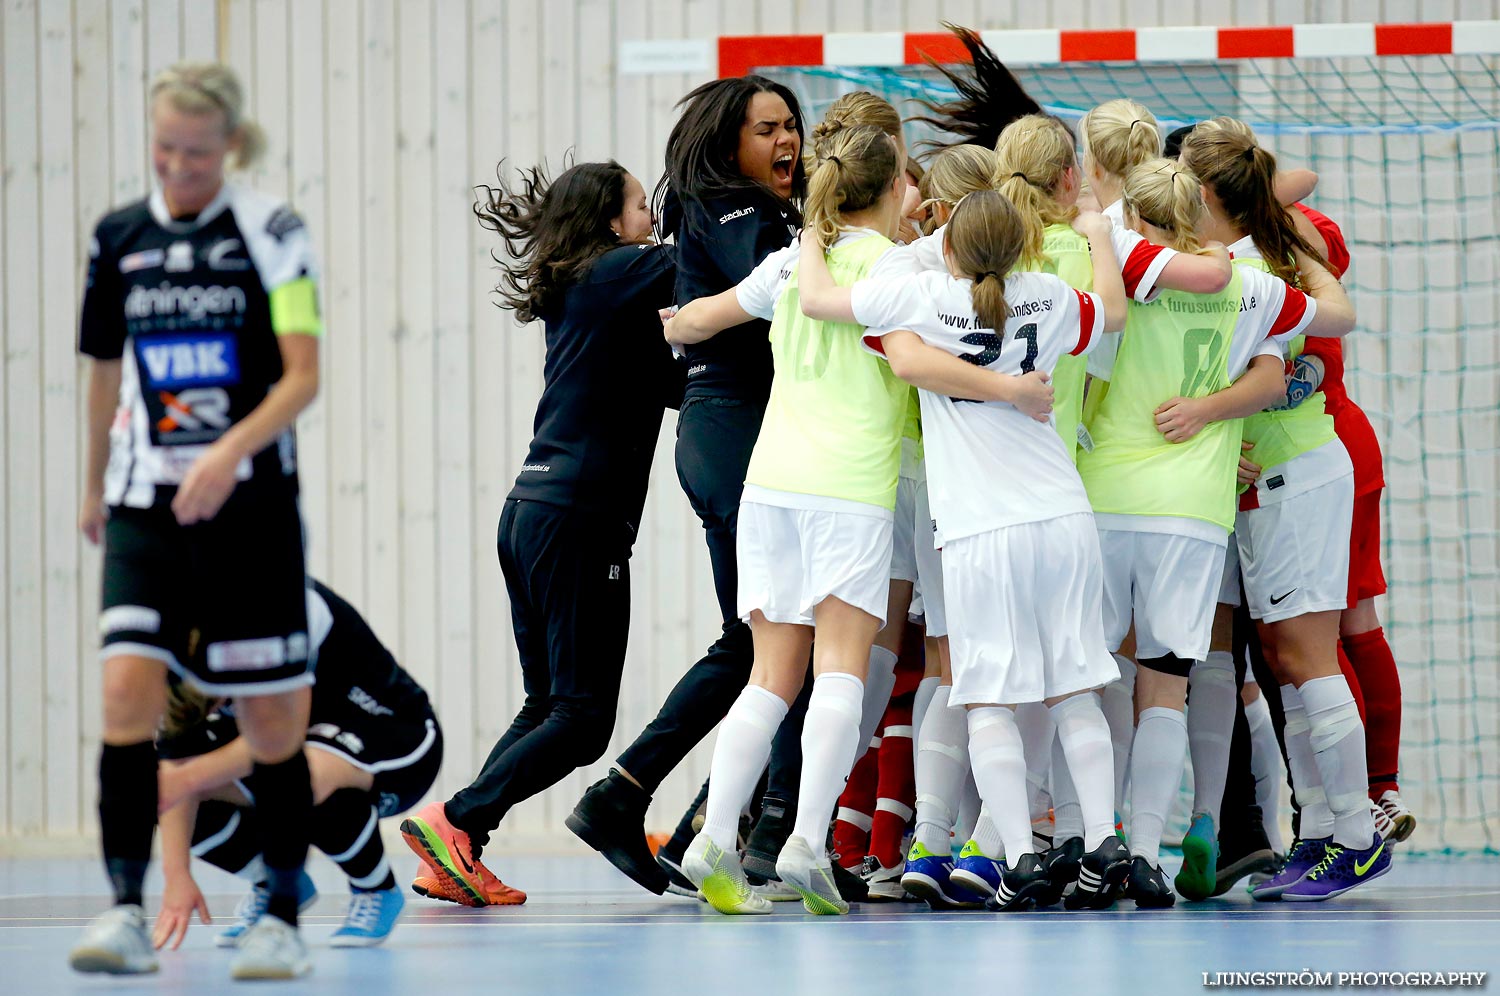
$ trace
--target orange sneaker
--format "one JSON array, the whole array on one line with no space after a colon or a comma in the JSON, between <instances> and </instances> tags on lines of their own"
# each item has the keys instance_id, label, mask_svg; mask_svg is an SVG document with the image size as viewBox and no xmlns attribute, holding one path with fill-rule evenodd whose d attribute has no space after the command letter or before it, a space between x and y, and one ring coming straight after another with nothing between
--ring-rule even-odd
<instances>
[{"instance_id":1,"label":"orange sneaker","mask_svg":"<svg viewBox=\"0 0 1500 996\"><path fill-rule=\"evenodd\" d=\"M483 881L485 897L490 905L520 905L525 903L527 899L527 894L520 890L509 886L504 883L484 865L476 860L475 863Z\"/></svg>"},{"instance_id":2,"label":"orange sneaker","mask_svg":"<svg viewBox=\"0 0 1500 996\"><path fill-rule=\"evenodd\" d=\"M473 907L482 907L488 904L478 861L473 855L468 834L451 825L447 819L441 801L435 801L401 823L400 830L408 846L433 869L436 877L462 895L454 901Z\"/></svg>"},{"instance_id":3,"label":"orange sneaker","mask_svg":"<svg viewBox=\"0 0 1500 996\"><path fill-rule=\"evenodd\" d=\"M467 904L467 894L450 885L447 880L434 874L419 875L411 883L412 890L417 894L426 898L462 904Z\"/></svg>"}]
</instances>

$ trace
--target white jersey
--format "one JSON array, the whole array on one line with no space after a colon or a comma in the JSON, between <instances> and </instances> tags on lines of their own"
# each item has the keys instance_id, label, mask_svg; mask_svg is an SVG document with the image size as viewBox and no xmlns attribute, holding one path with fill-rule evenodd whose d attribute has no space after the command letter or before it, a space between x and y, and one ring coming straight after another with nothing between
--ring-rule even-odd
<instances>
[{"instance_id":1,"label":"white jersey","mask_svg":"<svg viewBox=\"0 0 1500 996\"><path fill-rule=\"evenodd\" d=\"M921 391L921 400L931 509L945 542L1016 524L1090 511L1090 505L1077 471L1053 425L1032 420L1008 403L965 401ZM999 373L1018 375L1035 370L1052 371L1062 354L1085 355L1098 340L1104 321L1103 303L1097 295L1076 291L1054 275L1027 272L1013 273L1006 278L1006 295L1012 314L1001 332L983 327L972 306L972 281L929 271L895 280L862 280L851 289L855 320L869 328L866 346L881 352L881 335L898 330L911 330L932 346Z\"/></svg>"},{"instance_id":2,"label":"white jersey","mask_svg":"<svg viewBox=\"0 0 1500 996\"><path fill-rule=\"evenodd\" d=\"M800 257L800 239L786 247L768 254L736 287L736 298L741 308L751 315L769 321L773 319L776 304L786 289ZM909 264L903 254L909 250L910 246L892 246L871 269L867 279L889 279L909 272ZM879 234L869 229L851 229L841 231L834 246Z\"/></svg>"}]
</instances>

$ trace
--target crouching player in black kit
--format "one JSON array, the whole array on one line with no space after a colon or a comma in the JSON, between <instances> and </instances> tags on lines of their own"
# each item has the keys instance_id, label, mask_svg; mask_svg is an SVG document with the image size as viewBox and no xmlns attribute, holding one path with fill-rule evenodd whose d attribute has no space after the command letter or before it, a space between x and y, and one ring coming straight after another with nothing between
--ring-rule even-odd
<instances>
[{"instance_id":1,"label":"crouching player in black kit","mask_svg":"<svg viewBox=\"0 0 1500 996\"><path fill-rule=\"evenodd\" d=\"M404 906L378 832L378 819L398 814L414 805L432 786L442 759L442 736L425 691L402 669L354 608L321 583L309 581L307 591L310 651L316 677L305 749L313 789L312 840L349 878L353 895L344 924L331 936L332 947L358 947L378 944L389 935ZM194 910L208 923L207 905L190 872L190 854L252 882L255 886L237 911L239 921L218 935L219 946L232 946L264 916L269 897L260 850L259 815L242 782L252 769L249 747L238 735L232 703L205 698L178 681L171 689L165 734L157 745L164 763L159 780L165 890L153 937L155 945L180 944ZM305 908L317 895L310 879L304 873L299 898Z\"/></svg>"},{"instance_id":2,"label":"crouching player in black kit","mask_svg":"<svg viewBox=\"0 0 1500 996\"><path fill-rule=\"evenodd\" d=\"M80 350L93 359L88 398L87 463L79 527L91 542L105 541L101 627L104 713L99 771L102 847L115 905L91 925L69 955L77 971L134 974L158 967L142 919L142 892L157 814L156 730L165 708L168 670L210 694L233 696L251 761L248 780L266 829L259 844L268 883L267 913L245 939L231 966L234 978L293 978L312 967L297 929L297 882L306 856L312 799L303 745L311 692L294 420L317 394L319 317L312 250L302 221L278 200L224 183L229 154L244 167L264 143L259 129L241 119L242 90L230 71L217 64L183 63L160 74L151 87L151 154L158 186L149 197L108 214L95 229L81 319ZM200 633L198 653L189 654L189 633Z\"/></svg>"}]
</instances>

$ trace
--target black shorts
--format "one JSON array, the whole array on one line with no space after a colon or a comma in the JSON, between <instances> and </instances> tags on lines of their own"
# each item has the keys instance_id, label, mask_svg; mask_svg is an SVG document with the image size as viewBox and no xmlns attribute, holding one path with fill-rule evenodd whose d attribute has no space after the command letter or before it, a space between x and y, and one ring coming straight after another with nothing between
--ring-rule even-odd
<instances>
[{"instance_id":1,"label":"black shorts","mask_svg":"<svg viewBox=\"0 0 1500 996\"><path fill-rule=\"evenodd\" d=\"M112 508L106 527L100 625L103 657L133 655L157 659L205 692L217 695L256 695L280 693L314 683L309 665L302 524L295 496L285 491L259 492L239 486L212 521L179 526L169 507Z\"/></svg>"},{"instance_id":2,"label":"black shorts","mask_svg":"<svg viewBox=\"0 0 1500 996\"><path fill-rule=\"evenodd\" d=\"M442 760L443 741L440 727L430 709L420 715L394 716L370 716L353 707L336 715L313 714L305 741L309 749L326 751L373 775L372 793L380 817L388 817L411 808L427 793L435 781Z\"/></svg>"}]
</instances>

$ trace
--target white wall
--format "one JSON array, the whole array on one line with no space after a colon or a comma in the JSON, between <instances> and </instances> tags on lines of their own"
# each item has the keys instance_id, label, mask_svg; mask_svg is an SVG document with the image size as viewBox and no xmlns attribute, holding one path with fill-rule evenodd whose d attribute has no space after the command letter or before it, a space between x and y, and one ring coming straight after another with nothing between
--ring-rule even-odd
<instances>
[{"instance_id":1,"label":"white wall","mask_svg":"<svg viewBox=\"0 0 1500 996\"><path fill-rule=\"evenodd\" d=\"M540 329L519 327L489 303L491 243L470 215L471 187L493 176L498 159L524 165L575 148L580 159L614 156L652 185L677 101L699 78L616 76L613 62L619 40L835 30L935 29L941 16L980 28L1275 23L1352 19L1394 21L1500 17L1493 2L1255 0L1047 0L807 0L294 0L5 0L0 25L3 46L0 226L4 452L0 467L0 837L64 836L91 832L99 703L95 624L100 556L75 530L82 458L82 364L74 353L76 310L89 231L101 213L148 190L144 94L149 74L180 57L223 58L241 72L273 147L248 182L288 197L310 222L325 268L322 292L327 318L322 396L300 424L311 569L359 606L409 669L432 691L449 740L441 792L464 783L520 703L519 678L493 542L499 509L528 441L542 362ZM631 642L614 750L632 739L718 628L701 531L675 483L670 422L662 434L643 533L636 551ZM516 833L564 835L560 820L603 763L517 809L508 825ZM668 828L707 771L703 748L663 788L655 822Z\"/></svg>"}]
</instances>

